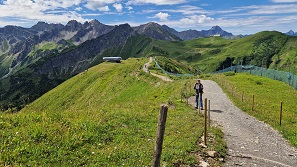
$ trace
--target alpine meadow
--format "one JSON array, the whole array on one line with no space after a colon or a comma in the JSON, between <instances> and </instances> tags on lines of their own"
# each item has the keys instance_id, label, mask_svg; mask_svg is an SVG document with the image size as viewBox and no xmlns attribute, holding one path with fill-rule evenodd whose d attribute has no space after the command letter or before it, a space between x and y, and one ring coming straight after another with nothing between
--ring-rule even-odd
<instances>
[{"instance_id":1,"label":"alpine meadow","mask_svg":"<svg viewBox=\"0 0 297 167\"><path fill-rule=\"evenodd\" d=\"M0 164L5 166L9 165L16 166L28 165L35 166L150 166L153 156L159 106L163 103L169 105L169 109L162 159L164 165L172 166L180 164L194 165L198 163L195 154L201 151L201 147L196 143L203 131L203 117L184 102L180 102L180 91L189 80L179 80L172 82L165 82L142 71L142 66L148 59L128 59L119 64L109 63L103 63L73 77L47 93L17 113L1 113L0 120L1 136L1 147ZM219 151L221 156L225 156L225 143L221 141L222 135L219 129L211 129L215 139L209 149ZM213 163L219 165L219 161Z\"/></svg>"},{"instance_id":2,"label":"alpine meadow","mask_svg":"<svg viewBox=\"0 0 297 167\"><path fill-rule=\"evenodd\" d=\"M243 113L254 117L257 123L262 123L281 136L278 138L289 148L296 149L297 143L296 105L297 90L285 83L267 78L243 73L235 70L220 74L214 72L236 65L243 67L249 65L261 67L277 71L291 72L286 74L292 81L297 73L297 36L292 36L276 31L264 31L251 35L242 35L236 36L216 26L202 31L190 30L179 32L167 26L152 22L134 27L127 23L113 26L103 24L96 20L87 21L83 24L75 20L71 20L66 25L40 22L30 28L15 26L6 26L0 29L0 108L0 166L10 167L15 166L151 166L157 137L158 120L160 105L164 104L169 107L160 166L201 166L206 164L210 166L223 166L227 162L234 162L233 165L287 165L288 159L276 160L253 155L254 152L266 154L260 149L253 149L251 154L245 153L251 148L246 148L243 141L237 141L228 145L227 137L239 137L225 131L229 124L222 124L208 116L207 111L194 106L197 95L194 85L198 79L217 86L212 93L210 85L205 85L205 89L200 95L211 97L225 97L230 103L219 102L216 106L223 109L213 110L210 106L209 113L224 114L229 116L238 113ZM297 153L287 151L285 156L276 151L270 151L281 158L287 156L291 158L297 157ZM105 62L102 57L121 57L121 62ZM258 144L258 136L249 136L248 140ZM240 150L230 150L233 145L239 146ZM267 145L276 146L281 142L276 141ZM248 117L240 118L243 124ZM231 111L230 106L239 110ZM280 102L284 105L280 112ZM252 125L247 129L257 129Z\"/></svg>"}]
</instances>

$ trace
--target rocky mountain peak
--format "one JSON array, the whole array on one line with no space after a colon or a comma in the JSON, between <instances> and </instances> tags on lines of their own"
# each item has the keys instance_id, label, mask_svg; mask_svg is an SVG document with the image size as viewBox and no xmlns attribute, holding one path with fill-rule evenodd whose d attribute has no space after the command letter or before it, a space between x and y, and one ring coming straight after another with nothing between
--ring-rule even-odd
<instances>
[{"instance_id":1,"label":"rocky mountain peak","mask_svg":"<svg viewBox=\"0 0 297 167\"><path fill-rule=\"evenodd\" d=\"M30 28L38 31L50 31L54 29L59 29L59 30L63 29L64 26L61 24L49 24L45 22L40 21L35 25Z\"/></svg>"},{"instance_id":2,"label":"rocky mountain peak","mask_svg":"<svg viewBox=\"0 0 297 167\"><path fill-rule=\"evenodd\" d=\"M101 25L102 23L95 19L93 21L92 19L89 23L92 25Z\"/></svg>"},{"instance_id":3,"label":"rocky mountain peak","mask_svg":"<svg viewBox=\"0 0 297 167\"><path fill-rule=\"evenodd\" d=\"M65 29L68 31L73 31L71 32L76 31L77 31L81 29L82 29L82 24L76 21L76 20L72 20L70 21L65 25Z\"/></svg>"},{"instance_id":4,"label":"rocky mountain peak","mask_svg":"<svg viewBox=\"0 0 297 167\"><path fill-rule=\"evenodd\" d=\"M214 26L209 30L216 31L222 31L221 26L220 28L217 24L216 26Z\"/></svg>"},{"instance_id":5,"label":"rocky mountain peak","mask_svg":"<svg viewBox=\"0 0 297 167\"><path fill-rule=\"evenodd\" d=\"M149 23L141 25L137 27L135 27L135 31L139 34L145 35L151 38L157 39L160 40L167 40L176 41L181 40L176 35L169 31L165 28L162 27L162 26L157 23L153 22L149 22Z\"/></svg>"},{"instance_id":6,"label":"rocky mountain peak","mask_svg":"<svg viewBox=\"0 0 297 167\"><path fill-rule=\"evenodd\" d=\"M133 30L129 24L127 23L123 24L121 24L115 27L113 31L128 31L132 32Z\"/></svg>"},{"instance_id":7,"label":"rocky mountain peak","mask_svg":"<svg viewBox=\"0 0 297 167\"><path fill-rule=\"evenodd\" d=\"M166 25L161 25L163 26L161 27L169 32L173 33L174 34L179 32L174 29Z\"/></svg>"},{"instance_id":8,"label":"rocky mountain peak","mask_svg":"<svg viewBox=\"0 0 297 167\"><path fill-rule=\"evenodd\" d=\"M221 27L217 26L213 26L210 30L202 30L201 33L205 36L211 36L215 35L226 36L233 36L233 35L232 33L228 33L228 32L223 30Z\"/></svg>"},{"instance_id":9,"label":"rocky mountain peak","mask_svg":"<svg viewBox=\"0 0 297 167\"><path fill-rule=\"evenodd\" d=\"M32 35L33 33L34 35L34 31L30 30L30 29L17 26L9 25L7 26L6 26L2 28L0 28L0 34L2 34L4 36L8 36L10 35L22 37L27 37Z\"/></svg>"},{"instance_id":10,"label":"rocky mountain peak","mask_svg":"<svg viewBox=\"0 0 297 167\"><path fill-rule=\"evenodd\" d=\"M295 32L292 30L288 31L290 32L285 33L286 35L293 36L297 36L297 32Z\"/></svg>"}]
</instances>

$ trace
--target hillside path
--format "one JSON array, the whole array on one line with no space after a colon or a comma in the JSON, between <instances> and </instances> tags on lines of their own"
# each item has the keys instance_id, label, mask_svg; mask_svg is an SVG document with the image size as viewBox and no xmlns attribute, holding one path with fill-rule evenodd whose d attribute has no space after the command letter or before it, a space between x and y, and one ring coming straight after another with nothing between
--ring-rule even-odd
<instances>
[{"instance_id":1,"label":"hillside path","mask_svg":"<svg viewBox=\"0 0 297 167\"><path fill-rule=\"evenodd\" d=\"M204 90L203 99L206 98L211 102L210 111L211 119L213 124L221 126L228 148L226 161L223 165L227 167L232 166L255 167L297 167L297 150L286 142L279 133L268 125L243 112L235 106L231 102L218 84L213 81L207 80L201 81L204 86ZM190 101L191 105L195 106L195 97L190 97Z\"/></svg>"},{"instance_id":2,"label":"hillside path","mask_svg":"<svg viewBox=\"0 0 297 167\"><path fill-rule=\"evenodd\" d=\"M143 69L143 71L147 72L145 73L150 73L150 74L163 80L168 82L172 82L173 80L165 76L160 75L153 73L151 73L148 69L148 68L150 64L153 60L153 59L151 56L149 59L149 62L144 64Z\"/></svg>"}]
</instances>

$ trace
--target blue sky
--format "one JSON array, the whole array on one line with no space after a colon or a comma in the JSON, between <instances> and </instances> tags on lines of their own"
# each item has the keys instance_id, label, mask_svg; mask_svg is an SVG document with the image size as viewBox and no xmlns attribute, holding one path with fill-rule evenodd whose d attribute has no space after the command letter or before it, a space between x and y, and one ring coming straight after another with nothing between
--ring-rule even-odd
<instances>
[{"instance_id":1,"label":"blue sky","mask_svg":"<svg viewBox=\"0 0 297 167\"><path fill-rule=\"evenodd\" d=\"M165 24L179 31L190 29L203 30L207 30L216 25L220 26L225 30L234 34L253 34L260 31L269 30L274 30L282 32L287 32L290 30L297 31L297 0L0 0L0 27L7 25L14 25L26 27L31 27L39 21L44 21L50 23L60 23L65 24L70 20L76 20L83 23L84 22L96 19L105 24L114 25L128 23L132 26L136 26L150 22L156 22L162 25Z\"/></svg>"}]
</instances>

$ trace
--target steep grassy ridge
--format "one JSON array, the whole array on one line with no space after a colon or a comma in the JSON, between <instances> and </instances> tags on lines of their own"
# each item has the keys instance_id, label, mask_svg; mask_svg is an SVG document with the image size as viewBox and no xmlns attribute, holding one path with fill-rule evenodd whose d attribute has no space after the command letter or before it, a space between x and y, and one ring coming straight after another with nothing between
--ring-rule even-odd
<instances>
[{"instance_id":1,"label":"steep grassy ridge","mask_svg":"<svg viewBox=\"0 0 297 167\"><path fill-rule=\"evenodd\" d=\"M237 106L241 108L249 114L254 116L258 119L270 125L275 129L276 129L293 145L297 148L297 108L296 104L297 94L297 90L286 84L282 82L262 77L250 75L250 74L241 73L233 76L215 75L212 77L219 85L223 87L225 91ZM279 125L280 115L280 102L283 101L283 113L282 126ZM252 98L253 94L255 97L255 108L252 112ZM244 102L241 101L243 92L244 92Z\"/></svg>"},{"instance_id":2,"label":"steep grassy ridge","mask_svg":"<svg viewBox=\"0 0 297 167\"><path fill-rule=\"evenodd\" d=\"M198 137L202 135L203 120L194 110L177 100L180 96L180 89L185 85L185 81L176 81L172 83L166 83L141 71L142 66L147 59L129 59L120 63L103 63L88 70L68 80L44 95L16 114L0 113L0 138L1 144L0 165L5 166L9 165L18 166L110 166L149 166L152 160L157 124L158 111L161 103L171 103L167 120L162 163L172 167L176 164L195 164L196 159L193 153L198 151L199 147L196 143ZM215 149L223 150L223 147L216 147Z\"/></svg>"}]
</instances>

